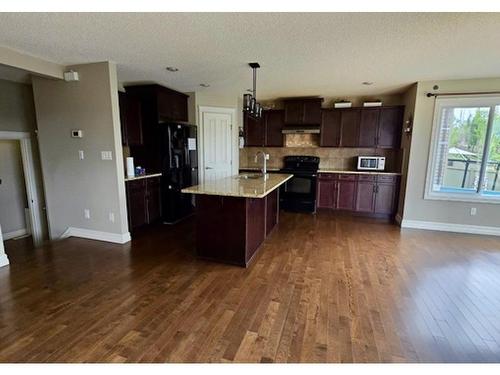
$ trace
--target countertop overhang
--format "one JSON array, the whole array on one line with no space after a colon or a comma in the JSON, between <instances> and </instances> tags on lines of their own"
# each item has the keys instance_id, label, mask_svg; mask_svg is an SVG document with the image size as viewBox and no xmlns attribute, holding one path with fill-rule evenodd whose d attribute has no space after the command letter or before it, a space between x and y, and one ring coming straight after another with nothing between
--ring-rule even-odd
<instances>
[{"instance_id":1,"label":"countertop overhang","mask_svg":"<svg viewBox=\"0 0 500 375\"><path fill-rule=\"evenodd\" d=\"M181 190L182 193L198 194L250 198L263 198L294 176L291 174L272 173L267 175L267 178L262 177L256 178L252 178L246 179L237 177L245 174L235 175L210 181L206 181L198 185L192 186Z\"/></svg>"}]
</instances>

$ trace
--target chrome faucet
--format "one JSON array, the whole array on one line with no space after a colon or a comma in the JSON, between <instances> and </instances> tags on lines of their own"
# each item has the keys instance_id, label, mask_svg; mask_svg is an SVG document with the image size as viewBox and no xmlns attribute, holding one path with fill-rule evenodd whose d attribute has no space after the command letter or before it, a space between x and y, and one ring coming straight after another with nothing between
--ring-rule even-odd
<instances>
[{"instance_id":1,"label":"chrome faucet","mask_svg":"<svg viewBox=\"0 0 500 375\"><path fill-rule=\"evenodd\" d=\"M260 150L255 154L255 160L256 164L258 161L258 157L261 153L262 156L263 162L263 167L261 171L265 179L267 175L267 158L268 156L264 151Z\"/></svg>"}]
</instances>

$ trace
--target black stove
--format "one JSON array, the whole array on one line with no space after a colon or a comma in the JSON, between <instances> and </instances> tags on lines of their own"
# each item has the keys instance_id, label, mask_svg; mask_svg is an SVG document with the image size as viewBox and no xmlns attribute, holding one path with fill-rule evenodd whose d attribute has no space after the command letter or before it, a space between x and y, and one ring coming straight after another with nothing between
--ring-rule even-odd
<instances>
[{"instance_id":1,"label":"black stove","mask_svg":"<svg viewBox=\"0 0 500 375\"><path fill-rule=\"evenodd\" d=\"M314 213L316 210L316 179L320 161L319 157L311 156L286 156L284 159L284 167L279 172L292 174L295 176L289 180L281 187L280 194L280 207L287 211L298 212L307 212Z\"/></svg>"}]
</instances>

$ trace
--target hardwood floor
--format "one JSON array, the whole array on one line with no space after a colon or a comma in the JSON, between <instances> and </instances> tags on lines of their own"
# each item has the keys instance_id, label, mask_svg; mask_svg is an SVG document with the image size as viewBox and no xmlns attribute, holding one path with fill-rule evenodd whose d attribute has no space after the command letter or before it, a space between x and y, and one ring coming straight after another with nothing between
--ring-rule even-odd
<instances>
[{"instance_id":1,"label":"hardwood floor","mask_svg":"<svg viewBox=\"0 0 500 375\"><path fill-rule=\"evenodd\" d=\"M194 256L193 220L174 226L161 226L142 233L131 243L124 246L73 238L61 241L21 256L13 254L20 249L8 249L12 266L0 269L0 361L5 362L396 362L500 362L500 238L413 230L400 231L396 226L361 218L337 217L333 213L322 212L315 215L282 213L279 225L266 241L252 266L247 269L197 260Z\"/></svg>"}]
</instances>

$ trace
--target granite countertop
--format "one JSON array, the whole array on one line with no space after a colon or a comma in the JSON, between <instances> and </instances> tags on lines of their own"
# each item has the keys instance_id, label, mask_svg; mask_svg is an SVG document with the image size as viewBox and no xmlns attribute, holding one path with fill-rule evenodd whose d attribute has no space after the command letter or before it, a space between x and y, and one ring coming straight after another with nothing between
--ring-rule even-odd
<instances>
[{"instance_id":1,"label":"granite countertop","mask_svg":"<svg viewBox=\"0 0 500 375\"><path fill-rule=\"evenodd\" d=\"M240 171L261 171L261 168L257 167L239 167ZM276 168L270 167L272 168L267 168L267 171L273 171L273 172L281 170L279 169L281 168Z\"/></svg>"},{"instance_id":2,"label":"granite countertop","mask_svg":"<svg viewBox=\"0 0 500 375\"><path fill-rule=\"evenodd\" d=\"M263 198L288 180L294 176L291 174L283 174L273 173L267 175L267 180L262 177L250 179L238 178L238 174L232 176L211 181L207 181L201 184L182 189L181 192L185 193L211 195L250 198ZM245 175L245 173L239 175L240 176Z\"/></svg>"},{"instance_id":3,"label":"granite countertop","mask_svg":"<svg viewBox=\"0 0 500 375\"><path fill-rule=\"evenodd\" d=\"M125 180L126 182L136 180L148 178L157 177L162 176L162 173L154 173L150 174L146 174L142 176L130 177L125 177Z\"/></svg>"},{"instance_id":4,"label":"granite countertop","mask_svg":"<svg viewBox=\"0 0 500 375\"><path fill-rule=\"evenodd\" d=\"M402 174L400 173L394 172L374 171L361 171L345 170L325 169L320 169L319 168L318 173L324 173L353 174L367 174L382 175L386 175L399 176Z\"/></svg>"}]
</instances>

